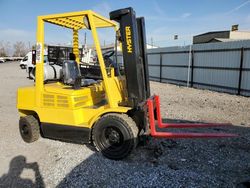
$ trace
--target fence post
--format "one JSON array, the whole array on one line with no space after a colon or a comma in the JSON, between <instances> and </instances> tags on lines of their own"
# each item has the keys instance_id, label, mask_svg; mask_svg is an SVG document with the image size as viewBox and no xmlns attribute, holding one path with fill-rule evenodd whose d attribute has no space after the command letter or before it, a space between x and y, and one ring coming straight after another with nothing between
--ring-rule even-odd
<instances>
[{"instance_id":1,"label":"fence post","mask_svg":"<svg viewBox=\"0 0 250 188\"><path fill-rule=\"evenodd\" d=\"M189 55L188 66L187 71L188 69L187 78L187 87L191 86L190 85L190 72L191 64L192 56L191 58L192 54L192 46L190 43L189 51Z\"/></svg>"},{"instance_id":2,"label":"fence post","mask_svg":"<svg viewBox=\"0 0 250 188\"><path fill-rule=\"evenodd\" d=\"M194 50L192 50L192 55L191 59L192 57L191 62L191 81L190 86L193 87L193 82L194 68Z\"/></svg>"},{"instance_id":3,"label":"fence post","mask_svg":"<svg viewBox=\"0 0 250 188\"><path fill-rule=\"evenodd\" d=\"M244 58L244 47L242 47L241 50L240 65L239 69L239 73L238 88L237 95L240 95L241 93L241 89L242 75L243 64Z\"/></svg>"},{"instance_id":4,"label":"fence post","mask_svg":"<svg viewBox=\"0 0 250 188\"><path fill-rule=\"evenodd\" d=\"M162 81L162 53L160 53L160 84Z\"/></svg>"}]
</instances>

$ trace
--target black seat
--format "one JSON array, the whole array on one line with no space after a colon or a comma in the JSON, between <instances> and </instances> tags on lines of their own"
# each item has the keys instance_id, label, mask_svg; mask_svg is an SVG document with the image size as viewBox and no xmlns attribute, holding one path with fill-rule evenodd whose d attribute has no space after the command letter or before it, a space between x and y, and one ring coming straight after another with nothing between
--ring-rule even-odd
<instances>
[{"instance_id":1,"label":"black seat","mask_svg":"<svg viewBox=\"0 0 250 188\"><path fill-rule=\"evenodd\" d=\"M83 75L82 77L81 74L80 70L76 61L72 60L68 60L63 62L62 70L63 72L63 83L69 85L73 86L74 89L78 89L82 86L86 86L97 83L95 80L89 79L83 79Z\"/></svg>"},{"instance_id":2,"label":"black seat","mask_svg":"<svg viewBox=\"0 0 250 188\"><path fill-rule=\"evenodd\" d=\"M81 75L77 62L73 60L66 60L68 61L64 61L63 64L62 68L63 72L63 80L64 84L73 85L75 85L76 80L81 80Z\"/></svg>"},{"instance_id":3,"label":"black seat","mask_svg":"<svg viewBox=\"0 0 250 188\"><path fill-rule=\"evenodd\" d=\"M70 85L74 84L76 78L80 76L81 76L80 71L78 67L77 62L72 60L66 60L68 61L63 61L63 67L62 65L63 75L63 81L65 84L69 84Z\"/></svg>"}]
</instances>

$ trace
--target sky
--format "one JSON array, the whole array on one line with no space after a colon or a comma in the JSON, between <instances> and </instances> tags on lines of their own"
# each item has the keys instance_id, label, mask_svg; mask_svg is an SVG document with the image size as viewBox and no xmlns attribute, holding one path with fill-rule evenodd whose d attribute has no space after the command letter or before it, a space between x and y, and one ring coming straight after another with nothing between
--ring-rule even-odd
<instances>
[{"instance_id":1,"label":"sky","mask_svg":"<svg viewBox=\"0 0 250 188\"><path fill-rule=\"evenodd\" d=\"M145 17L146 29L147 43L162 47L178 45L189 45L192 41L192 36L198 34L211 31L230 30L232 25L239 24L239 30L244 31L250 31L250 0L177 0L173 1L167 0L108 0L104 1L92 0L0 0L0 41L9 42L13 44L17 41L22 41L28 44L34 44L36 40L36 19L38 15L42 15L67 12L86 10L93 10L102 15L108 17L110 11L122 8L131 7L136 11L136 15ZM71 32L48 24L45 28L46 37L45 42L49 44L68 44L72 41L71 36ZM110 31L100 31L99 33L101 44L107 44L114 41L114 34ZM83 42L84 30L80 34L80 42ZM90 33L87 33L88 43L92 42ZM179 35L178 40L174 40L174 35Z\"/></svg>"}]
</instances>

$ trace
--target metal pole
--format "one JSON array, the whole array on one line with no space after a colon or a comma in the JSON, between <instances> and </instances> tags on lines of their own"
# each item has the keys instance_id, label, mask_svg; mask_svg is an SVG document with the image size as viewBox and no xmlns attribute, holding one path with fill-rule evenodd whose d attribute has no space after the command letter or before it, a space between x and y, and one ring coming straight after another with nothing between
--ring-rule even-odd
<instances>
[{"instance_id":1,"label":"metal pole","mask_svg":"<svg viewBox=\"0 0 250 188\"><path fill-rule=\"evenodd\" d=\"M190 75L190 71L191 61L191 57L192 53L191 55L192 46L190 43L189 53L189 57L188 70L187 83L187 87L189 87Z\"/></svg>"},{"instance_id":2,"label":"metal pole","mask_svg":"<svg viewBox=\"0 0 250 188\"><path fill-rule=\"evenodd\" d=\"M117 40L118 42L118 37L117 32L116 30L115 41L115 60L116 64L117 72L120 77L121 73L120 75L120 69L118 61L117 52L118 48L117 50L118 44Z\"/></svg>"},{"instance_id":3,"label":"metal pole","mask_svg":"<svg viewBox=\"0 0 250 188\"><path fill-rule=\"evenodd\" d=\"M87 43L87 36L85 35L87 35L85 31L84 38L84 43L85 47Z\"/></svg>"},{"instance_id":4,"label":"metal pole","mask_svg":"<svg viewBox=\"0 0 250 188\"><path fill-rule=\"evenodd\" d=\"M191 68L191 82L190 86L193 87L193 83L194 71L194 50L192 50L192 55Z\"/></svg>"},{"instance_id":5,"label":"metal pole","mask_svg":"<svg viewBox=\"0 0 250 188\"><path fill-rule=\"evenodd\" d=\"M237 95L240 95L241 91L241 87L242 77L242 73L244 58L244 49L242 46L241 50L240 65L239 69L239 73L238 88Z\"/></svg>"},{"instance_id":6,"label":"metal pole","mask_svg":"<svg viewBox=\"0 0 250 188\"><path fill-rule=\"evenodd\" d=\"M96 49L96 51L100 67L104 84L109 106L111 108L117 107L118 105L112 96L112 92L111 87L108 80L108 77L105 64L104 61L100 44L94 20L94 15L92 14L88 14L88 17L90 22L91 30L94 42Z\"/></svg>"},{"instance_id":7,"label":"metal pole","mask_svg":"<svg viewBox=\"0 0 250 188\"><path fill-rule=\"evenodd\" d=\"M162 53L160 53L160 82L162 82Z\"/></svg>"},{"instance_id":8,"label":"metal pole","mask_svg":"<svg viewBox=\"0 0 250 188\"><path fill-rule=\"evenodd\" d=\"M36 98L36 105L39 106L41 105L42 96L41 93L43 92L44 88L44 23L43 18L39 16L37 19L37 36L36 55L36 70L35 77L36 77L35 81L36 91L35 90Z\"/></svg>"}]
</instances>

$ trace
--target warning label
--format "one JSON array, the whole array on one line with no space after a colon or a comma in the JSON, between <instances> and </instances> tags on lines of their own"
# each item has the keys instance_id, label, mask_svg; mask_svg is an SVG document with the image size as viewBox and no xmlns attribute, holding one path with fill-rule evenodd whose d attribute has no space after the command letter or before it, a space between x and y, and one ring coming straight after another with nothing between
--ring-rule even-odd
<instances>
[{"instance_id":1,"label":"warning label","mask_svg":"<svg viewBox=\"0 0 250 188\"><path fill-rule=\"evenodd\" d=\"M42 46L41 43L37 43L36 48L36 63L41 63L42 50Z\"/></svg>"}]
</instances>

